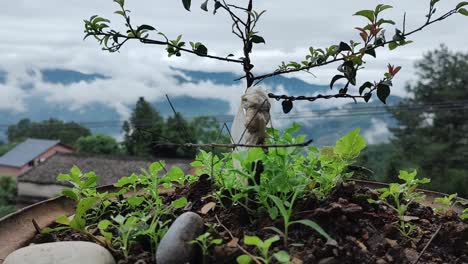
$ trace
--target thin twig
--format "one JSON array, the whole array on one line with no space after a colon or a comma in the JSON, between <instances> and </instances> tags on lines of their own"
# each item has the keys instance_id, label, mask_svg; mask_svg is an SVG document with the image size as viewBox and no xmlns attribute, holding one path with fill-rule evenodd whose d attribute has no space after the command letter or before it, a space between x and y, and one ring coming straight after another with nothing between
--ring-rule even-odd
<instances>
[{"instance_id":1,"label":"thin twig","mask_svg":"<svg viewBox=\"0 0 468 264\"><path fill-rule=\"evenodd\" d=\"M348 56L359 54L360 51L357 52L353 52L349 54L340 58L334 58L333 60L327 61L309 66L302 67L298 68L283 70L278 70L272 73L255 76L252 81L261 80L278 75L290 73L307 70L318 67L330 64L336 62L345 60ZM409 32L402 35L405 39L406 37L415 33L434 23L442 20L458 12L454 8L436 19L432 20L433 21L428 21L419 27ZM378 45L375 45L366 50L368 51L373 50L377 48L382 47L388 44L398 42L398 40L389 40L391 41L386 41Z\"/></svg>"},{"instance_id":2,"label":"thin twig","mask_svg":"<svg viewBox=\"0 0 468 264\"><path fill-rule=\"evenodd\" d=\"M35 219L33 217L32 222L34 227L38 235L39 234L41 233L41 229Z\"/></svg>"},{"instance_id":3,"label":"thin twig","mask_svg":"<svg viewBox=\"0 0 468 264\"><path fill-rule=\"evenodd\" d=\"M413 264L417 264L419 261L419 260L422 256L428 247L432 242L433 240L439 232L441 229L442 225L439 225L438 229L436 231L432 236L420 253L418 257L413 263Z\"/></svg>"},{"instance_id":4,"label":"thin twig","mask_svg":"<svg viewBox=\"0 0 468 264\"><path fill-rule=\"evenodd\" d=\"M205 144L183 143L179 144L180 143L164 143L154 145L156 146L161 146L165 147L178 146L189 148L197 148L201 147L216 148L233 148L237 147L256 148L277 148L300 147L305 147L309 145L313 142L313 140L309 140L309 141L303 143L291 144L274 144L270 145L258 144L219 144L215 143Z\"/></svg>"},{"instance_id":5,"label":"thin twig","mask_svg":"<svg viewBox=\"0 0 468 264\"><path fill-rule=\"evenodd\" d=\"M260 264L262 263L256 257L250 253L245 249L237 243L236 244L236 245L238 248L239 249L251 258L255 263ZM232 240L238 239L237 238L233 236L232 232L224 225L222 223L219 219L217 215L215 215L215 217L219 225L224 228L224 230L228 233Z\"/></svg>"}]
</instances>

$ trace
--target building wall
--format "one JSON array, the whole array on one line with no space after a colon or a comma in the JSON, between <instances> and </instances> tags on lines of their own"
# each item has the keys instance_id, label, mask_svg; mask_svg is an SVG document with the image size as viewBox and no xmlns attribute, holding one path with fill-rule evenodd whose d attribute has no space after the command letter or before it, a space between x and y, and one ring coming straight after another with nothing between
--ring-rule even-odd
<instances>
[{"instance_id":1,"label":"building wall","mask_svg":"<svg viewBox=\"0 0 468 264\"><path fill-rule=\"evenodd\" d=\"M59 144L56 145L40 155L34 159L34 166L32 166L28 163L19 168L6 166L0 166L0 176L5 176L16 177L26 172L35 166L36 166L48 159L50 157L57 153L71 153L74 151L69 148L63 146Z\"/></svg>"},{"instance_id":2,"label":"building wall","mask_svg":"<svg viewBox=\"0 0 468 264\"><path fill-rule=\"evenodd\" d=\"M57 145L56 145L45 152L38 157L36 159L36 164L37 164L44 161L56 153L71 153L74 151L69 148L63 146L59 144Z\"/></svg>"},{"instance_id":3,"label":"building wall","mask_svg":"<svg viewBox=\"0 0 468 264\"><path fill-rule=\"evenodd\" d=\"M0 166L0 176L7 176L14 177L18 176L21 172L21 168L18 168L6 166Z\"/></svg>"},{"instance_id":4,"label":"building wall","mask_svg":"<svg viewBox=\"0 0 468 264\"><path fill-rule=\"evenodd\" d=\"M61 191L64 187L65 186L54 184L49 184L47 185L43 184L39 184L27 182L23 182L19 181L17 186L18 194L19 197L24 196L36 197L40 197L44 199L44 200L47 199L61 195Z\"/></svg>"}]
</instances>

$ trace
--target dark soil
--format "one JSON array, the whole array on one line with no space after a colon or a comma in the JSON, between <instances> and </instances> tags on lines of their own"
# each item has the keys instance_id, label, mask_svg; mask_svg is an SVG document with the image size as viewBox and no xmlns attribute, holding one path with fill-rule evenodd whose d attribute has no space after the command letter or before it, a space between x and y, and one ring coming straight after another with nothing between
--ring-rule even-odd
<instances>
[{"instance_id":1,"label":"dark soil","mask_svg":"<svg viewBox=\"0 0 468 264\"><path fill-rule=\"evenodd\" d=\"M410 206L408 214L413 217L412 222L419 227L412 239L402 236L394 223L398 220L397 215L389 208L384 205L372 205L367 202L367 198L377 198L377 194L370 189L358 187L352 183L344 183L338 187L328 200L319 203L313 198L297 202L294 219L309 219L315 221L332 237L338 242L338 246L326 245L324 239L311 228L299 225L291 225L289 244L286 249L280 240L272 246L272 251L285 250L290 254L293 264L308 263L330 264L337 263L375 263L379 264L392 263L415 263L423 249L435 233L436 235L420 258L418 263L452 263L457 264L468 263L468 225L462 222L455 213L441 217L434 214L431 208L418 205ZM264 228L274 226L282 230L282 220L272 221L267 214L250 215L242 206L230 206L227 210L218 205L206 214L200 214L207 223L214 224L220 238L224 240L223 245L212 248L209 263L236 263L235 259L242 253L236 245L236 238L241 242L244 235L256 235L263 239L273 236L273 232ZM167 197L168 201L184 196L191 202L184 210L199 212L204 205L215 200L210 196L211 184L205 176L192 186L177 189L174 193ZM134 246L131 259L118 263L155 263L151 253L144 245L138 244ZM55 234L55 239L60 241L71 240L87 240L89 239L71 231ZM255 248L246 246L241 247L254 254L258 254ZM116 259L122 259L122 256L115 255Z\"/></svg>"}]
</instances>

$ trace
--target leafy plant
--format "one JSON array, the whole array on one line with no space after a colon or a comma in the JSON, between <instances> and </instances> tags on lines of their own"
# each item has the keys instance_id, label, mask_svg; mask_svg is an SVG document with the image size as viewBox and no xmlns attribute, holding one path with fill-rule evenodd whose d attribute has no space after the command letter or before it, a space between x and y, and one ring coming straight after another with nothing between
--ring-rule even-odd
<instances>
[{"instance_id":1,"label":"leafy plant","mask_svg":"<svg viewBox=\"0 0 468 264\"><path fill-rule=\"evenodd\" d=\"M73 184L73 188L63 188L62 193L66 196L76 201L77 205L75 213L72 217L62 216L56 219L59 227L42 229L43 233L55 232L66 229L73 229L86 235L101 244L123 253L124 257L128 257L129 250L138 237L142 237L147 240L154 252L158 243L167 230L176 210L185 207L188 202L185 197L181 197L168 204L164 200L160 193L161 188L169 188L176 184L184 184L195 181L195 177L187 175L179 168L174 166L164 174L160 173L166 168L163 160L150 165L148 170L142 170L143 174L134 174L122 178L114 185L121 189L115 193L98 193L96 189L97 177L94 172L82 173L79 168L75 166L71 169L69 174L62 174L57 177L61 181L67 181ZM91 232L97 228L106 241L102 241ZM138 193L137 190L143 190L143 195Z\"/></svg>"},{"instance_id":2,"label":"leafy plant","mask_svg":"<svg viewBox=\"0 0 468 264\"><path fill-rule=\"evenodd\" d=\"M318 224L308 219L294 220L292 222L291 218L293 211L293 207L299 191L295 191L292 196L291 201L286 201L282 200L276 196L270 195L270 199L273 201L281 215L284 223L284 227L283 231L273 227L268 228L276 232L283 237L283 243L286 248L288 245L288 239L289 227L294 224L301 224L309 227L315 230L321 235L327 239L327 244L333 245L337 245L336 241L331 238Z\"/></svg>"},{"instance_id":3,"label":"leafy plant","mask_svg":"<svg viewBox=\"0 0 468 264\"><path fill-rule=\"evenodd\" d=\"M380 194L379 201L376 201L371 199L367 200L371 203L384 203L395 211L398 215L398 227L402 235L403 235L409 238L416 229L416 226L410 222L406 216L406 213L409 205L415 202L419 202L424 199L424 195L416 190L419 184L429 183L431 181L426 178L420 179L416 179L417 172L416 170L412 172L400 171L399 179L403 180L404 182L400 184L396 183L391 183L388 187L379 189Z\"/></svg>"},{"instance_id":4,"label":"leafy plant","mask_svg":"<svg viewBox=\"0 0 468 264\"><path fill-rule=\"evenodd\" d=\"M220 245L222 243L222 239L213 239L211 235L211 233L207 232L199 236L194 240L189 243L196 244L201 248L203 257L202 263L205 264L206 262L206 257L208 253L209 248L216 245Z\"/></svg>"},{"instance_id":5,"label":"leafy plant","mask_svg":"<svg viewBox=\"0 0 468 264\"><path fill-rule=\"evenodd\" d=\"M435 198L435 202L439 203L441 206L435 208L435 212L439 214L445 214L451 210L453 210L453 207L457 205L458 204L462 205L466 205L467 203L460 200L457 200L457 193L446 196L437 198Z\"/></svg>"},{"instance_id":6,"label":"leafy plant","mask_svg":"<svg viewBox=\"0 0 468 264\"><path fill-rule=\"evenodd\" d=\"M278 262L283 263L289 263L290 255L285 251L279 251L275 253L271 256L269 250L272 244L280 240L279 236L274 236L263 241L259 237L255 236L251 236L245 235L244 238L244 245L255 246L260 252L260 256L256 257L256 260L260 261L264 264L269 264L273 256ZM252 259L249 255L243 254L245 255L240 255L237 259L237 263L242 264L246 264L251 263Z\"/></svg>"}]
</instances>

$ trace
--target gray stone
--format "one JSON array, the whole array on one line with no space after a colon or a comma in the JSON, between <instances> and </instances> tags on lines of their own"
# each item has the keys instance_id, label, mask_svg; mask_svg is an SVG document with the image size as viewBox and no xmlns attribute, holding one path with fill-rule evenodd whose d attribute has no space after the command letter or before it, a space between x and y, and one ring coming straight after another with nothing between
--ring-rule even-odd
<instances>
[{"instance_id":1,"label":"gray stone","mask_svg":"<svg viewBox=\"0 0 468 264\"><path fill-rule=\"evenodd\" d=\"M78 241L70 241L68 242L60 242L37 244L25 247L17 250L8 255L3 264L32 264L30 263L39 264L88 264L114 264L116 263L113 257L107 249L94 243Z\"/></svg>"},{"instance_id":2,"label":"gray stone","mask_svg":"<svg viewBox=\"0 0 468 264\"><path fill-rule=\"evenodd\" d=\"M159 244L156 253L156 262L159 264L180 264L193 263L196 256L196 245L188 243L196 238L203 233L204 227L203 219L197 214L192 212L186 212L178 217L171 226Z\"/></svg>"}]
</instances>

